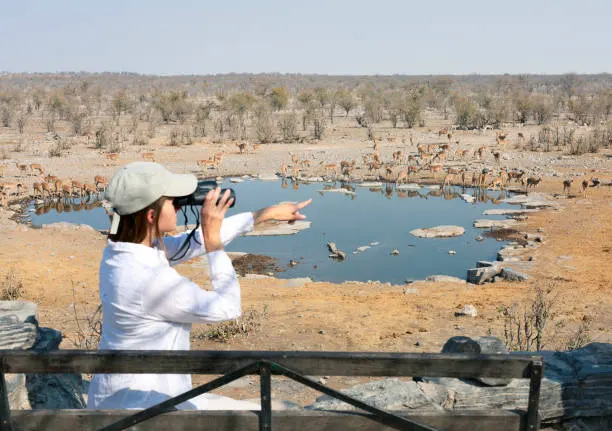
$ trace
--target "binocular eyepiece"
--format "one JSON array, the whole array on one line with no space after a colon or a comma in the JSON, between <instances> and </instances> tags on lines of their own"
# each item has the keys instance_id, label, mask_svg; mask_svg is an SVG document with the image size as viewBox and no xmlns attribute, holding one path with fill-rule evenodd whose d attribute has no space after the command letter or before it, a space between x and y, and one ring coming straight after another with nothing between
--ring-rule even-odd
<instances>
[{"instance_id":1,"label":"binocular eyepiece","mask_svg":"<svg viewBox=\"0 0 612 431\"><path fill-rule=\"evenodd\" d=\"M177 206L199 206L203 205L206 195L211 191L217 188L218 186L217 182L213 180L199 180L196 189L192 194L174 199L174 204ZM234 207L236 200L235 193L233 189L221 189L221 196L228 190L230 191L230 197L227 199L234 199L230 207Z\"/></svg>"}]
</instances>

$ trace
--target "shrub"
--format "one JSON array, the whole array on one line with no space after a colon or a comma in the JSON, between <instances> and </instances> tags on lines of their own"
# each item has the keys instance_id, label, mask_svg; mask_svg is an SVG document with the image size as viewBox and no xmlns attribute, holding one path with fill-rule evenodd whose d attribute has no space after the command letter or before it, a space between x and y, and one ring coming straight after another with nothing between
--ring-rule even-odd
<instances>
[{"instance_id":1,"label":"shrub","mask_svg":"<svg viewBox=\"0 0 612 431\"><path fill-rule=\"evenodd\" d=\"M22 298L24 293L23 284L21 280L17 276L14 270L11 268L5 276L0 289L0 300L16 300Z\"/></svg>"},{"instance_id":2,"label":"shrub","mask_svg":"<svg viewBox=\"0 0 612 431\"><path fill-rule=\"evenodd\" d=\"M74 347L81 350L94 350L98 348L102 334L102 305L100 304L92 314L84 318L80 318L77 312L75 290L73 281L73 303L72 301L75 324L76 322L77 331L75 336L72 340Z\"/></svg>"},{"instance_id":3,"label":"shrub","mask_svg":"<svg viewBox=\"0 0 612 431\"><path fill-rule=\"evenodd\" d=\"M276 111L282 110L288 103L289 97L288 91L283 87L276 87L278 88L273 88L269 96L270 106Z\"/></svg>"},{"instance_id":4,"label":"shrub","mask_svg":"<svg viewBox=\"0 0 612 431\"><path fill-rule=\"evenodd\" d=\"M516 304L509 306L502 306L499 310L504 319L504 337L507 348L511 351L534 351L541 350L544 346L543 338L545 329L549 319L554 315L552 311L556 301L556 298L551 298L550 293L553 287L551 284L545 293L541 287L536 287L535 296L529 304L525 305L522 309Z\"/></svg>"},{"instance_id":5,"label":"shrub","mask_svg":"<svg viewBox=\"0 0 612 431\"><path fill-rule=\"evenodd\" d=\"M238 319L229 321L221 322L208 326L204 331L195 333L193 337L199 340L210 340L220 342L227 342L232 338L239 335L249 335L257 331L261 326L263 320L267 319L268 315L266 304L262 312L252 309L247 311Z\"/></svg>"},{"instance_id":6,"label":"shrub","mask_svg":"<svg viewBox=\"0 0 612 431\"><path fill-rule=\"evenodd\" d=\"M278 123L278 126L280 130L283 142L294 142L297 138L297 130L298 124L297 117L295 112L293 112L282 115Z\"/></svg>"},{"instance_id":7,"label":"shrub","mask_svg":"<svg viewBox=\"0 0 612 431\"><path fill-rule=\"evenodd\" d=\"M261 107L257 110L254 124L255 128L256 138L258 142L263 144L272 142L274 138L274 128L270 113L265 107Z\"/></svg>"}]
</instances>

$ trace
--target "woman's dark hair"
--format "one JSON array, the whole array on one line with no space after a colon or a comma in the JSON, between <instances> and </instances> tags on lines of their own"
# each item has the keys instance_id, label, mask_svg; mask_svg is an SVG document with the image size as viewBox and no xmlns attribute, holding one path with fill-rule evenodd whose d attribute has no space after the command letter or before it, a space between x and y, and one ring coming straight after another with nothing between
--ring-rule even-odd
<instances>
[{"instance_id":1,"label":"woman's dark hair","mask_svg":"<svg viewBox=\"0 0 612 431\"><path fill-rule=\"evenodd\" d=\"M116 234L109 234L107 238L114 242L121 242L140 243L147 237L148 226L146 217L149 210L154 209L154 223L155 229L153 243L157 242L163 244L158 224L160 215L165 202L172 198L165 197L161 197L153 203L145 208L135 213L121 216Z\"/></svg>"}]
</instances>

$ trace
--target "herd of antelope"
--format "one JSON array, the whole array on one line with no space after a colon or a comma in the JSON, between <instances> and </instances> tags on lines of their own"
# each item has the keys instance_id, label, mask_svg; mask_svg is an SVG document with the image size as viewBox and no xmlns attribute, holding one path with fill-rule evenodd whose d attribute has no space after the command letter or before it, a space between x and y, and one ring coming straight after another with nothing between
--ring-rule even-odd
<instances>
[{"instance_id":1,"label":"herd of antelope","mask_svg":"<svg viewBox=\"0 0 612 431\"><path fill-rule=\"evenodd\" d=\"M326 163L325 160L314 165L308 174L321 175L334 180L341 178L349 181L354 169L361 169L376 179L399 184L410 181L412 175L429 172L434 179L440 175L442 188L454 185L468 186L483 189L503 190L513 182L522 186L525 192L538 187L542 180L542 176L530 175L524 170L515 169L511 170L502 166L503 148L508 145L507 133L498 130L495 137L496 147L480 146L473 151L452 147L460 144L459 140L452 143L452 134L444 127L437 132L439 136L445 135L448 139L447 143L425 144L415 143L413 136L409 138L411 146L416 147L416 152L405 154L399 149L393 151L391 160L382 160L381 151L383 140L374 138L372 150L362 155L362 163L352 160L343 160L338 163ZM308 170L313 164L312 160L307 156L300 157L290 152L291 161L281 163L280 172L282 177L298 180L304 171ZM581 182L582 191L585 196L588 185L595 186L599 183L595 177L590 180L585 178ZM563 193L569 192L572 180L565 180L563 184ZM397 137L388 137L387 141L393 145L397 142ZM459 166L446 166L447 161L460 162ZM518 139L524 139L523 134L519 132ZM406 144L406 140L402 138L401 143ZM491 164L487 165L488 160Z\"/></svg>"},{"instance_id":2,"label":"herd of antelope","mask_svg":"<svg viewBox=\"0 0 612 431\"><path fill-rule=\"evenodd\" d=\"M100 199L101 193L105 191L108 181L105 177L99 175L95 176L92 183L83 182L76 179L60 179L56 176L49 174L44 176L45 170L39 163L25 164L15 163L20 175L38 175L40 180L32 184L32 193L29 195L35 199L50 200L55 198L60 199L71 199L75 196L88 201L94 196ZM8 206L9 200L13 195L19 198L27 192L25 182L21 181L15 182L0 182L0 206ZM4 176L4 169L0 169L0 176Z\"/></svg>"}]
</instances>

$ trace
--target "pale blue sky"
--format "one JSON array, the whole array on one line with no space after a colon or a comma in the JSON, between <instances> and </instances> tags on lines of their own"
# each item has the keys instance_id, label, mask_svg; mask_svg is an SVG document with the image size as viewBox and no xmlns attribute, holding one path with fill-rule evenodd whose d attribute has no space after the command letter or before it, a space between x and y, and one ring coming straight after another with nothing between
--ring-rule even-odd
<instances>
[{"instance_id":1,"label":"pale blue sky","mask_svg":"<svg viewBox=\"0 0 612 431\"><path fill-rule=\"evenodd\" d=\"M166 75L177 74L254 73L268 72L336 74L411 74L588 73L612 72L612 0L516 0L512 1L478 0L452 1L422 0L308 0L300 2L275 0L160 1L156 0L106 0L97 2L82 0L0 0L0 71L29 72L84 71L90 72L119 71Z\"/></svg>"}]
</instances>

